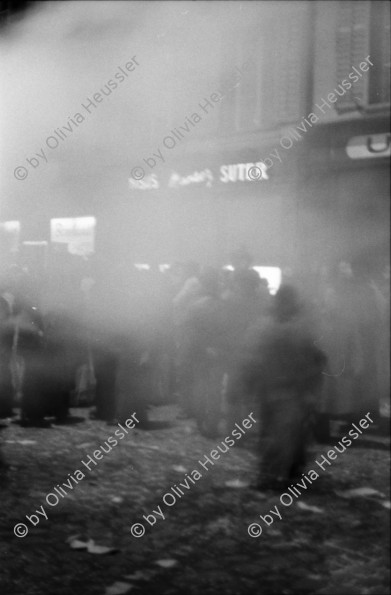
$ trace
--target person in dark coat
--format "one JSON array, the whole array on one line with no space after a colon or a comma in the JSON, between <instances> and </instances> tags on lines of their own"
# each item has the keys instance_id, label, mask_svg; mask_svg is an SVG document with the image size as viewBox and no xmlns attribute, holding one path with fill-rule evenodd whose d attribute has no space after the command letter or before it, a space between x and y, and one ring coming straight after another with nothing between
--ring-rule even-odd
<instances>
[{"instance_id":1,"label":"person in dark coat","mask_svg":"<svg viewBox=\"0 0 391 595\"><path fill-rule=\"evenodd\" d=\"M44 371L45 367L44 354L43 325L43 320L41 315L37 308L28 304L21 304L16 311L16 346L17 354L23 358L24 364L24 370L22 388L21 413L21 418L22 424L40 425L45 423L44 419L48 412L47 410L46 387L44 379Z\"/></svg>"},{"instance_id":2,"label":"person in dark coat","mask_svg":"<svg viewBox=\"0 0 391 595\"><path fill-rule=\"evenodd\" d=\"M119 359L118 336L118 324L117 317L119 310L116 303L117 287L109 276L107 270L107 275L103 273L97 276L96 282L91 289L89 302L86 309L85 322L85 333L89 343L92 355L94 373L96 382L95 387L95 411L91 413L91 417L111 423L115 421L117 404L116 397L116 381Z\"/></svg>"},{"instance_id":3,"label":"person in dark coat","mask_svg":"<svg viewBox=\"0 0 391 595\"><path fill-rule=\"evenodd\" d=\"M185 327L189 345L188 357L192 370L192 382L189 388L192 401L192 407L201 433L208 437L214 437L218 435L219 426L222 416L222 397L223 379L227 361L226 321L224 309L224 303L221 298L218 271L211 267L205 267L202 271L200 277L201 291L202 295L189 307Z\"/></svg>"},{"instance_id":4,"label":"person in dark coat","mask_svg":"<svg viewBox=\"0 0 391 595\"><path fill-rule=\"evenodd\" d=\"M243 382L247 392L256 394L260 400L261 450L260 477L257 485L260 489L269 488L281 488L301 475L305 468L307 447L311 432L311 424L316 396L322 381L322 373L327 360L323 352L315 345L313 336L306 323L304 307L296 290L290 285L280 287L275 297L271 312L271 317L261 328L255 329L250 340L246 359L243 363L242 372Z\"/></svg>"},{"instance_id":5,"label":"person in dark coat","mask_svg":"<svg viewBox=\"0 0 391 595\"><path fill-rule=\"evenodd\" d=\"M44 360L45 368L43 372L45 383L45 392L47 399L48 414L55 416L57 422L65 422L69 415L71 392L75 387L76 369L83 361L83 357L85 350L79 327L75 318L61 302L55 311L48 312L45 317L44 352Z\"/></svg>"}]
</instances>

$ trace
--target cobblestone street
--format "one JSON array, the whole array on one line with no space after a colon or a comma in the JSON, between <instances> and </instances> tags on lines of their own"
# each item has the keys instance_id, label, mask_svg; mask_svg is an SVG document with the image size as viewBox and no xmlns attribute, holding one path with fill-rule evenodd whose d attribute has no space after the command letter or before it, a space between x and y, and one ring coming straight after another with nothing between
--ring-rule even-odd
<instances>
[{"instance_id":1,"label":"cobblestone street","mask_svg":"<svg viewBox=\"0 0 391 595\"><path fill-rule=\"evenodd\" d=\"M115 582L130 585L140 594L265 594L365 594L382 595L388 593L389 438L365 434L336 459L324 474L289 506L281 506L279 493L259 493L248 487L257 468L256 433L253 428L197 480L192 473L221 440L209 440L200 436L193 421L175 421L176 407L166 406L152 409L151 415L157 428L147 432L135 428L109 452L77 483L76 470L84 467L80 464L113 434L115 427L95 421L53 427L49 429L23 428L13 423L1 431L5 457L10 467L2 479L1 546L1 590L8 595L103 595ZM268 528L261 519L277 505L283 518L274 517ZM18 522L27 525L30 533L22 539L14 535L13 528ZM263 531L259 538L250 538L247 529L251 523L261 524ZM310 451L310 460L319 460L329 447L318 445ZM132 537L131 526L141 522L145 527L144 537ZM142 517L160 509L165 519L156 514L153 527ZM89 540L108 549L88 551L85 545ZM371 488L359 496L345 493L358 488ZM74 418L86 416L85 410L73 410ZM47 519L42 515L30 516L41 507L46 511ZM25 520L27 514L32 518L36 526Z\"/></svg>"}]
</instances>

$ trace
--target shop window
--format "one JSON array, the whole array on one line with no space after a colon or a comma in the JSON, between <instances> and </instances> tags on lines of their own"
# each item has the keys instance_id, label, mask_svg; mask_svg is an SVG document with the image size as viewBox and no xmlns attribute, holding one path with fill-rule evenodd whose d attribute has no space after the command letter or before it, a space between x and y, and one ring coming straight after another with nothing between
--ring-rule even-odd
<instances>
[{"instance_id":1,"label":"shop window","mask_svg":"<svg viewBox=\"0 0 391 595\"><path fill-rule=\"evenodd\" d=\"M5 222L0 222L0 248L6 252L17 252L19 247L21 225L19 221L9 221Z\"/></svg>"},{"instance_id":2,"label":"shop window","mask_svg":"<svg viewBox=\"0 0 391 595\"><path fill-rule=\"evenodd\" d=\"M93 217L76 217L74 218L67 218L51 219L50 224L50 238L52 243L58 248L65 248L69 253L84 256L94 253L96 219Z\"/></svg>"}]
</instances>

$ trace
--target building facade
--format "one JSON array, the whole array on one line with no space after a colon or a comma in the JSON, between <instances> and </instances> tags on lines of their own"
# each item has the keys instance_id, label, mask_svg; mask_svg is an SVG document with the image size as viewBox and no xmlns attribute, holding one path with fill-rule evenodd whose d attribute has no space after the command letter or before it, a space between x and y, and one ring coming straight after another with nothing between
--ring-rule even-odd
<instances>
[{"instance_id":1,"label":"building facade","mask_svg":"<svg viewBox=\"0 0 391 595\"><path fill-rule=\"evenodd\" d=\"M220 111L206 137L193 132L190 141L183 140L174 120L167 143L184 147L181 158L163 172L149 170L142 181L129 180L132 208L137 209L140 224L147 229L152 204L156 205L156 219L151 227L157 244L164 247L166 260L181 256L223 262L232 247L245 243L258 264L314 270L363 255L380 269L386 264L388 251L390 138L389 131L389 40L389 5L385 2L345 2L284 3L284 11L275 6L265 14L260 9L259 18L243 36L227 30L222 54L238 75L228 86L221 80L222 89L230 89L218 103L206 96L201 102L208 113ZM139 258L148 258L148 247L135 234L136 243L129 248ZM246 172L261 162L267 166L257 180L250 179Z\"/></svg>"},{"instance_id":2,"label":"building facade","mask_svg":"<svg viewBox=\"0 0 391 595\"><path fill-rule=\"evenodd\" d=\"M145 135L151 147L161 147L163 167L155 150L142 154L136 168L129 167L129 160L106 162L95 196L85 195L86 175L66 184L70 200L38 199L33 217L21 198L17 205L7 205L7 219L20 219L22 240L50 241L50 220L85 216L96 217L96 250L112 258L144 263L167 263L188 259L225 265L233 248L245 244L257 265L316 270L339 259L348 259L366 250L380 268L387 259L389 209L387 164L390 153L389 118L390 35L388 2L344 1L246 3L242 17L238 2L237 16L228 28L217 30L213 62L218 65L219 78L194 97L193 109L179 114L175 97L181 90L181 71L170 103L152 117ZM170 35L157 41L163 68L176 62ZM201 73L194 69L195 90ZM79 161L88 160L87 152Z\"/></svg>"}]
</instances>

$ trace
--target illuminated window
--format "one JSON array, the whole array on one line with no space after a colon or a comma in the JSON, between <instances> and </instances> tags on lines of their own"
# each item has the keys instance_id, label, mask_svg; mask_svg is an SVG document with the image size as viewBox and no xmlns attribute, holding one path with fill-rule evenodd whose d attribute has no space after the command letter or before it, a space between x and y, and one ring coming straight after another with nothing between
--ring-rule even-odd
<instances>
[{"instance_id":1,"label":"illuminated window","mask_svg":"<svg viewBox=\"0 0 391 595\"><path fill-rule=\"evenodd\" d=\"M5 245L10 252L17 252L19 245L21 225L19 221L8 221L0 223L0 236L4 239Z\"/></svg>"},{"instance_id":2,"label":"illuminated window","mask_svg":"<svg viewBox=\"0 0 391 595\"><path fill-rule=\"evenodd\" d=\"M80 255L87 255L94 252L96 220L95 217L78 217L74 218L67 218L51 219L50 226L50 234L51 242L55 243L68 244L68 253Z\"/></svg>"}]
</instances>

